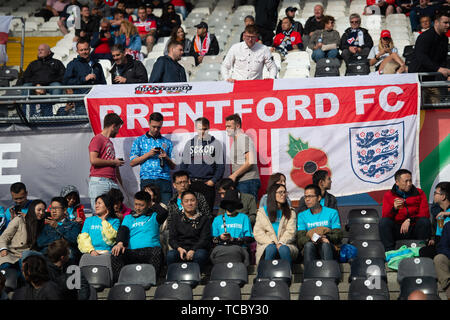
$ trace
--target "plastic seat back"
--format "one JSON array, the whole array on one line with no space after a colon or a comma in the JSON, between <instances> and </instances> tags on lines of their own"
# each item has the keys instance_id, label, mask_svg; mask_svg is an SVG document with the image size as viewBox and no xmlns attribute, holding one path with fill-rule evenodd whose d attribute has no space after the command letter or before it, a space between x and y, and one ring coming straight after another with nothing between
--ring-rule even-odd
<instances>
[{"instance_id":1,"label":"plastic seat back","mask_svg":"<svg viewBox=\"0 0 450 320\"><path fill-rule=\"evenodd\" d=\"M253 284L251 291L250 300L290 300L290 293L289 288L286 282L279 280L257 279Z\"/></svg>"},{"instance_id":2,"label":"plastic seat back","mask_svg":"<svg viewBox=\"0 0 450 320\"><path fill-rule=\"evenodd\" d=\"M5 277L6 281L5 282L5 290L6 292L10 292L16 290L18 282L18 276L19 278L18 270L11 268L1 269L0 271Z\"/></svg>"},{"instance_id":3,"label":"plastic seat back","mask_svg":"<svg viewBox=\"0 0 450 320\"><path fill-rule=\"evenodd\" d=\"M387 281L387 276L385 266L385 259L381 258L357 258L352 260L350 265L351 269L349 278L349 282L359 278L362 279L366 279L376 277L380 277L382 281Z\"/></svg>"},{"instance_id":4,"label":"plastic seat back","mask_svg":"<svg viewBox=\"0 0 450 320\"><path fill-rule=\"evenodd\" d=\"M287 260L280 259L278 260L260 260L257 269L257 277L255 278L274 280L281 280L286 282L290 287L292 276L292 272L290 264Z\"/></svg>"},{"instance_id":5,"label":"plastic seat back","mask_svg":"<svg viewBox=\"0 0 450 320\"><path fill-rule=\"evenodd\" d=\"M154 296L154 300L193 300L193 294L192 289L190 285L185 283L169 282L162 284L157 287Z\"/></svg>"},{"instance_id":6,"label":"plastic seat back","mask_svg":"<svg viewBox=\"0 0 450 320\"><path fill-rule=\"evenodd\" d=\"M375 241L380 240L379 227L378 223L352 223L349 227L349 241L356 240L368 240Z\"/></svg>"},{"instance_id":7,"label":"plastic seat back","mask_svg":"<svg viewBox=\"0 0 450 320\"><path fill-rule=\"evenodd\" d=\"M397 250L404 245L411 248L423 247L427 245L426 244L424 240L416 240L410 239L412 240L397 240L395 243L395 250Z\"/></svg>"},{"instance_id":8,"label":"plastic seat back","mask_svg":"<svg viewBox=\"0 0 450 320\"><path fill-rule=\"evenodd\" d=\"M435 269L433 260L431 258L423 257L414 257L412 258L406 258L401 260L398 266L398 270L397 279L398 283L401 284L403 279L409 277L431 277L437 279L436 271Z\"/></svg>"},{"instance_id":9,"label":"plastic seat back","mask_svg":"<svg viewBox=\"0 0 450 320\"><path fill-rule=\"evenodd\" d=\"M381 241L375 240L353 240L349 242L357 248L357 257L360 258L385 258L385 250L383 245Z\"/></svg>"},{"instance_id":10,"label":"plastic seat back","mask_svg":"<svg viewBox=\"0 0 450 320\"><path fill-rule=\"evenodd\" d=\"M129 264L131 265L126 265L121 269L118 280L117 284L134 284L143 286L146 291L152 286L156 285L156 272L154 266L150 264Z\"/></svg>"},{"instance_id":11,"label":"plastic seat back","mask_svg":"<svg viewBox=\"0 0 450 320\"><path fill-rule=\"evenodd\" d=\"M210 278L211 281L222 280L229 282L235 282L241 287L248 282L248 274L247 267L241 262L230 262L226 263L221 263L215 264L212 268Z\"/></svg>"},{"instance_id":12,"label":"plastic seat back","mask_svg":"<svg viewBox=\"0 0 450 320\"><path fill-rule=\"evenodd\" d=\"M374 279L376 281L372 281L369 279L365 279L359 278L354 280L350 283L348 296L348 300L389 300L389 291L387 285L385 281Z\"/></svg>"},{"instance_id":13,"label":"plastic seat back","mask_svg":"<svg viewBox=\"0 0 450 320\"><path fill-rule=\"evenodd\" d=\"M146 295L145 290L142 286L133 284L126 284L120 285L122 284L116 284L116 285L112 287L109 291L107 300L146 300Z\"/></svg>"},{"instance_id":14,"label":"plastic seat back","mask_svg":"<svg viewBox=\"0 0 450 320\"><path fill-rule=\"evenodd\" d=\"M378 223L379 221L379 215L376 209L370 208L362 208L360 209L353 209L348 213L347 224L348 225L355 223L359 224L364 223Z\"/></svg>"},{"instance_id":15,"label":"plastic seat back","mask_svg":"<svg viewBox=\"0 0 450 320\"><path fill-rule=\"evenodd\" d=\"M314 260L307 262L304 266L304 280L311 279L328 279L333 280L337 283L339 283L341 279L342 274L341 273L340 267L337 261L333 260Z\"/></svg>"},{"instance_id":16,"label":"plastic seat back","mask_svg":"<svg viewBox=\"0 0 450 320\"><path fill-rule=\"evenodd\" d=\"M406 300L411 293L416 290L420 290L428 296L431 295L438 295L438 289L437 282L436 278L430 277L405 277L402 281L400 285L400 291L399 300Z\"/></svg>"},{"instance_id":17,"label":"plastic seat back","mask_svg":"<svg viewBox=\"0 0 450 320\"><path fill-rule=\"evenodd\" d=\"M299 300L339 300L339 292L337 284L334 280L322 279L308 279L303 282L300 288L299 296Z\"/></svg>"},{"instance_id":18,"label":"plastic seat back","mask_svg":"<svg viewBox=\"0 0 450 320\"><path fill-rule=\"evenodd\" d=\"M198 264L194 262L184 262L180 263L173 263L168 266L167 274L166 279L169 282L177 282L189 284L193 289L197 286L200 281L201 274L200 273L200 268Z\"/></svg>"},{"instance_id":19,"label":"plastic seat back","mask_svg":"<svg viewBox=\"0 0 450 320\"><path fill-rule=\"evenodd\" d=\"M98 291L96 292L102 291L106 288L110 288L112 284L111 275L110 277L110 272L107 267L103 266L81 266L81 271L90 285L94 287Z\"/></svg>"},{"instance_id":20,"label":"plastic seat back","mask_svg":"<svg viewBox=\"0 0 450 320\"><path fill-rule=\"evenodd\" d=\"M241 295L240 286L236 282L230 281L209 281L204 288L203 294L202 296L202 300L241 300Z\"/></svg>"}]
</instances>

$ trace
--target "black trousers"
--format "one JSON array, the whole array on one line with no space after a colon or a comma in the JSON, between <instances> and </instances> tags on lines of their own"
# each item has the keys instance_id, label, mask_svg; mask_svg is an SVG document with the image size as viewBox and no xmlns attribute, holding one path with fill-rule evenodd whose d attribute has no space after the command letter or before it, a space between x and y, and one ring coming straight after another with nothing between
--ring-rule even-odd
<instances>
[{"instance_id":1,"label":"black trousers","mask_svg":"<svg viewBox=\"0 0 450 320\"><path fill-rule=\"evenodd\" d=\"M215 199L216 197L215 186L211 187L205 184L206 180L201 180L191 179L190 191L191 190L192 191L201 193L205 198L211 211L212 212L214 208Z\"/></svg>"}]
</instances>

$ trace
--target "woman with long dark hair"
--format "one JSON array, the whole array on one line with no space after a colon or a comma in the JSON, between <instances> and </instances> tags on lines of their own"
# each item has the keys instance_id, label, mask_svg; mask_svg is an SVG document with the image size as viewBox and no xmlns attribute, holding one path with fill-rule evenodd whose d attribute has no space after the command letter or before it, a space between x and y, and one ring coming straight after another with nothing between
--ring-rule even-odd
<instances>
[{"instance_id":1,"label":"woman with long dark hair","mask_svg":"<svg viewBox=\"0 0 450 320\"><path fill-rule=\"evenodd\" d=\"M268 180L266 192L261 198L259 204L259 208L263 207L267 205L267 193L270 187L274 184L281 184L286 186L286 176L282 173L278 172L271 175ZM289 205L290 206L291 206L291 202L289 198L287 196L287 201Z\"/></svg>"},{"instance_id":2,"label":"woman with long dark hair","mask_svg":"<svg viewBox=\"0 0 450 320\"><path fill-rule=\"evenodd\" d=\"M162 14L160 18L160 24L158 28L160 38L161 37L166 37L170 35L173 28L174 28L181 25L181 20L179 16L175 11L174 6L171 4L167 4L163 9Z\"/></svg>"},{"instance_id":3,"label":"woman with long dark hair","mask_svg":"<svg viewBox=\"0 0 450 320\"><path fill-rule=\"evenodd\" d=\"M105 194L97 197L95 204L95 215L88 218L85 222L82 230L77 239L80 252L84 254L86 253L95 256L102 254L109 254L116 242L117 232L120 225L120 221L116 216L112 199Z\"/></svg>"},{"instance_id":4,"label":"woman with long dark hair","mask_svg":"<svg viewBox=\"0 0 450 320\"><path fill-rule=\"evenodd\" d=\"M285 185L279 184L273 184L269 189L267 195L267 205L259 209L257 213L256 222L254 228L254 237L257 242L256 259L257 264L264 255L265 260L273 260L278 258L287 260L291 262L297 257L298 249L295 244L296 230L296 218L295 211L289 205L287 201L287 190Z\"/></svg>"},{"instance_id":5,"label":"woman with long dark hair","mask_svg":"<svg viewBox=\"0 0 450 320\"><path fill-rule=\"evenodd\" d=\"M183 56L188 56L190 55L190 51L191 45L192 44L191 40L186 38L186 34L184 30L181 26L177 26L172 29L172 30L170 34L170 38L167 42L166 46L164 50L164 55L168 55L168 50L167 46L169 42L173 41L180 42L183 46Z\"/></svg>"}]
</instances>

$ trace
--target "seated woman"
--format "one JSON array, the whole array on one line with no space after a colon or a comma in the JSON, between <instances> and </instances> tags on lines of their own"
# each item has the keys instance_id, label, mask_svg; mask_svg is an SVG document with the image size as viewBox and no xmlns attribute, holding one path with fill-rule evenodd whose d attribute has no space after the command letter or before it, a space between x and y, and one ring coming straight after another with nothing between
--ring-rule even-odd
<instances>
[{"instance_id":1,"label":"seated woman","mask_svg":"<svg viewBox=\"0 0 450 320\"><path fill-rule=\"evenodd\" d=\"M275 184L281 184L286 186L286 177L284 174L280 173L273 173L269 178L266 191L267 192L272 185ZM261 208L265 206L267 206L267 193L261 197L259 204L259 208ZM287 201L289 206L291 206L291 202L289 198L287 196Z\"/></svg>"},{"instance_id":2,"label":"seated woman","mask_svg":"<svg viewBox=\"0 0 450 320\"><path fill-rule=\"evenodd\" d=\"M291 262L297 258L298 250L295 245L296 227L296 220L295 211L287 204L287 191L285 186L280 184L274 184L268 189L267 206L258 209L256 220L254 228L254 237L257 243L256 256L257 265L262 257L266 260L273 260L279 258Z\"/></svg>"},{"instance_id":3,"label":"seated woman","mask_svg":"<svg viewBox=\"0 0 450 320\"><path fill-rule=\"evenodd\" d=\"M282 32L276 35L273 40L273 45L271 49L273 51L277 50L282 56L286 56L289 51L302 49L303 45L301 36L298 32L293 30L293 26L290 18L286 17L282 19Z\"/></svg>"},{"instance_id":4,"label":"seated woman","mask_svg":"<svg viewBox=\"0 0 450 320\"><path fill-rule=\"evenodd\" d=\"M97 197L95 201L95 215L88 218L85 222L81 232L78 236L77 241L80 252L84 254L86 253L92 256L97 256L101 254L109 254L116 241L117 234L120 224L120 220L115 215L112 200L106 194Z\"/></svg>"},{"instance_id":5,"label":"seated woman","mask_svg":"<svg viewBox=\"0 0 450 320\"><path fill-rule=\"evenodd\" d=\"M166 37L171 35L172 29L181 25L181 21L180 16L176 13L173 5L171 4L166 4L164 8L163 9L162 14L160 18L160 23L158 27L159 37Z\"/></svg>"},{"instance_id":6,"label":"seated woman","mask_svg":"<svg viewBox=\"0 0 450 320\"><path fill-rule=\"evenodd\" d=\"M35 249L36 240L39 233L44 226L45 212L46 205L42 200L38 199L32 201L29 207L26 215L20 214L13 218L5 230L0 237L0 269L5 269L10 267L14 267L19 271L19 261L22 257L22 253L29 250Z\"/></svg>"},{"instance_id":7,"label":"seated woman","mask_svg":"<svg viewBox=\"0 0 450 320\"><path fill-rule=\"evenodd\" d=\"M137 29L135 25L128 20L123 20L120 25L120 29L117 36L115 36L114 40L114 44L122 44L125 49L125 53L131 55L134 59L142 61L143 60L143 56L141 52L142 42Z\"/></svg>"},{"instance_id":8,"label":"seated woman","mask_svg":"<svg viewBox=\"0 0 450 320\"><path fill-rule=\"evenodd\" d=\"M402 73L407 72L407 68L405 63L403 59L398 55L398 49L394 45L390 32L387 30L381 30L380 38L378 46L374 46L371 50L367 58L368 58L370 66L375 65L375 70L382 74L388 72L384 72L385 67L389 64L393 64L397 65L398 70L388 73Z\"/></svg>"},{"instance_id":9,"label":"seated woman","mask_svg":"<svg viewBox=\"0 0 450 320\"><path fill-rule=\"evenodd\" d=\"M162 254L159 231L160 226L167 218L168 212L158 204L151 206L152 203L150 195L144 191L140 191L135 194L134 201L134 211L125 217L118 231L117 239L117 243L112 249L111 263L114 283L118 280L121 268L125 265L129 264L140 263L153 264L157 275L161 272Z\"/></svg>"},{"instance_id":10,"label":"seated woman","mask_svg":"<svg viewBox=\"0 0 450 320\"><path fill-rule=\"evenodd\" d=\"M79 193L76 187L72 185L68 185L63 187L61 191L60 196L65 198L68 204L67 212L69 220L74 221L80 224L81 227L83 224L86 219L84 211L84 206L80 202L80 198Z\"/></svg>"},{"instance_id":11,"label":"seated woman","mask_svg":"<svg viewBox=\"0 0 450 320\"><path fill-rule=\"evenodd\" d=\"M228 190L220 203L220 207L226 210L224 214L216 216L212 224L212 233L214 248L211 253L210 258L213 264L228 262L243 262L247 267L249 264L249 258L248 245L254 241L250 220L246 214L238 212L244 207L239 197L239 192L236 190Z\"/></svg>"},{"instance_id":12,"label":"seated woman","mask_svg":"<svg viewBox=\"0 0 450 320\"><path fill-rule=\"evenodd\" d=\"M112 201L115 215L121 222L124 218L124 217L131 213L132 210L126 206L125 207L124 200L124 196L120 189L112 188L107 194L107 195L111 200Z\"/></svg>"},{"instance_id":13,"label":"seated woman","mask_svg":"<svg viewBox=\"0 0 450 320\"><path fill-rule=\"evenodd\" d=\"M327 58L336 58L339 52L338 49L340 41L340 36L338 31L334 30L335 18L327 15L322 18L322 22L324 29L317 30L313 33L309 42L308 47L313 50L312 59L317 63L320 59Z\"/></svg>"},{"instance_id":14,"label":"seated woman","mask_svg":"<svg viewBox=\"0 0 450 320\"><path fill-rule=\"evenodd\" d=\"M181 200L183 209L181 214L174 215L169 226L169 244L173 249L168 252L167 257L167 265L183 261L192 261L198 263L202 271L208 261L211 242L211 222L208 215L203 215L199 213L197 206L197 197L195 193L191 191L184 191L181 196Z\"/></svg>"},{"instance_id":15,"label":"seated woman","mask_svg":"<svg viewBox=\"0 0 450 320\"><path fill-rule=\"evenodd\" d=\"M304 248L304 263L317 259L328 260L332 260L336 252L335 246L340 244L343 236L340 223L339 215L337 210L320 205L321 195L321 190L317 185L311 184L305 187L304 199L308 209L298 214L297 219L297 233L298 249Z\"/></svg>"},{"instance_id":16,"label":"seated woman","mask_svg":"<svg viewBox=\"0 0 450 320\"><path fill-rule=\"evenodd\" d=\"M164 55L168 55L168 50L167 46L171 40L179 42L183 44L183 56L189 56L190 54L190 49L192 45L192 44L191 40L186 38L186 34L184 30L181 26L177 26L171 30L170 39L167 41L166 46L164 50Z\"/></svg>"}]
</instances>

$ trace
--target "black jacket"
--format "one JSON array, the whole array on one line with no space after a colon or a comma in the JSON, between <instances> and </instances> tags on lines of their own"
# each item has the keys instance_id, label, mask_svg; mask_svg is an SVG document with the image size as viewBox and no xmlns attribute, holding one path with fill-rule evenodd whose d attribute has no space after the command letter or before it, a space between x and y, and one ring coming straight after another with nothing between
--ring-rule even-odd
<instances>
[{"instance_id":1,"label":"black jacket","mask_svg":"<svg viewBox=\"0 0 450 320\"><path fill-rule=\"evenodd\" d=\"M220 50L219 45L217 39L214 34L210 33L210 44L209 49L206 55L218 55ZM198 65L199 63L198 59L199 55L195 50L194 48L195 36L194 36L191 42L190 54L189 55L193 56L195 59L195 64ZM200 38L201 42L203 42L204 38Z\"/></svg>"},{"instance_id":2,"label":"black jacket","mask_svg":"<svg viewBox=\"0 0 450 320\"><path fill-rule=\"evenodd\" d=\"M448 44L448 39L446 35L438 35L433 27L419 35L416 41L410 64L407 71L411 73L422 72L436 72L441 67L446 67Z\"/></svg>"},{"instance_id":3,"label":"black jacket","mask_svg":"<svg viewBox=\"0 0 450 320\"><path fill-rule=\"evenodd\" d=\"M352 28L348 27L342 35L339 47L342 51L349 48L351 46L350 45L347 40L350 38L350 35ZM367 48L371 49L373 46L373 41L367 29L360 27L359 30L361 30L363 33L364 44L363 45L359 45L359 47L363 48Z\"/></svg>"},{"instance_id":4,"label":"black jacket","mask_svg":"<svg viewBox=\"0 0 450 320\"><path fill-rule=\"evenodd\" d=\"M26 83L31 83L34 85L38 84L43 85L48 85L53 82L58 82L62 83L63 79L66 69L63 63L59 60L53 58L54 53L50 53L50 55L44 58L39 58L30 63L24 73L22 78L16 83L19 85Z\"/></svg>"},{"instance_id":5,"label":"black jacket","mask_svg":"<svg viewBox=\"0 0 450 320\"><path fill-rule=\"evenodd\" d=\"M90 66L87 60L77 56L67 66L66 71L64 75L64 85L75 85L106 84L106 80L103 71L102 67L96 59L91 58L92 66ZM88 81L85 80L86 76L91 73L93 73L97 76L95 80L92 79ZM81 93L89 91L89 89L78 89L73 92Z\"/></svg>"},{"instance_id":6,"label":"black jacket","mask_svg":"<svg viewBox=\"0 0 450 320\"><path fill-rule=\"evenodd\" d=\"M178 219L174 217L182 216L183 214L181 210L179 209L177 201L178 201L178 196L176 192L175 194L169 201L167 206L168 210L168 221L169 229L173 219ZM198 192L194 192L196 195L198 203L197 207L200 214L206 216L210 219L212 219L212 211L209 207L208 203L205 198L204 195Z\"/></svg>"},{"instance_id":7,"label":"black jacket","mask_svg":"<svg viewBox=\"0 0 450 320\"><path fill-rule=\"evenodd\" d=\"M322 21L320 21L318 22L315 18L315 16L310 16L305 23L305 28L304 26L303 34L308 35L312 32L323 29L323 26Z\"/></svg>"},{"instance_id":8,"label":"black jacket","mask_svg":"<svg viewBox=\"0 0 450 320\"><path fill-rule=\"evenodd\" d=\"M114 65L111 71L111 79L113 84L115 76L117 68L120 75L126 78L126 84L137 83L147 83L148 76L147 71L144 65L140 61L136 60L130 55L125 55L126 60L125 63L120 65L114 64Z\"/></svg>"},{"instance_id":9,"label":"black jacket","mask_svg":"<svg viewBox=\"0 0 450 320\"><path fill-rule=\"evenodd\" d=\"M50 280L54 282L58 285L62 292L64 300L88 300L90 296L90 286L87 280L80 271L80 289L68 289L68 280L72 285L71 276L76 276L76 273L71 274L67 272L67 265L60 268L55 265L49 261L47 261L47 265L49 273Z\"/></svg>"},{"instance_id":10,"label":"black jacket","mask_svg":"<svg viewBox=\"0 0 450 320\"><path fill-rule=\"evenodd\" d=\"M63 300L64 296L61 290L57 284L52 281L47 281L40 289L35 289L31 284L27 283L23 286L15 290L11 300Z\"/></svg>"},{"instance_id":11,"label":"black jacket","mask_svg":"<svg viewBox=\"0 0 450 320\"><path fill-rule=\"evenodd\" d=\"M168 56L160 56L157 60L154 65L149 79L149 83L156 83L179 82L186 82L187 80L186 75L185 68Z\"/></svg>"},{"instance_id":12,"label":"black jacket","mask_svg":"<svg viewBox=\"0 0 450 320\"><path fill-rule=\"evenodd\" d=\"M280 1L278 0L256 0L255 7L255 24L260 27L264 29L271 30L275 30L278 17L278 8Z\"/></svg>"},{"instance_id":13,"label":"black jacket","mask_svg":"<svg viewBox=\"0 0 450 320\"><path fill-rule=\"evenodd\" d=\"M193 250L204 249L208 250L210 247L212 242L211 231L211 221L209 217L201 214L193 223L187 221L184 214L179 215L175 215L173 220L169 227L169 244L175 251L180 247L188 251Z\"/></svg>"}]
</instances>

